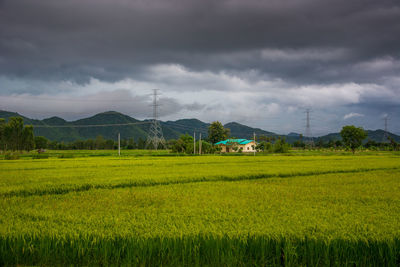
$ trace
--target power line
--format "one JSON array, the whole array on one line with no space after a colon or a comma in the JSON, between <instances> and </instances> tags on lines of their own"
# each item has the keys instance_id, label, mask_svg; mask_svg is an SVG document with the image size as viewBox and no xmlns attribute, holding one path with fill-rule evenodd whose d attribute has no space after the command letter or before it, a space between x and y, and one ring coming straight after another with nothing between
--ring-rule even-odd
<instances>
[{"instance_id":1,"label":"power line","mask_svg":"<svg viewBox=\"0 0 400 267\"><path fill-rule=\"evenodd\" d=\"M8 96L0 95L0 98L5 98L14 100L27 99L31 100L50 101L59 101L66 102L64 101L84 102L129 102L133 100L131 99L93 99L73 98L65 98L49 97L45 97L30 95L26 95Z\"/></svg>"},{"instance_id":2,"label":"power line","mask_svg":"<svg viewBox=\"0 0 400 267\"><path fill-rule=\"evenodd\" d=\"M135 125L148 124L152 123L149 121L147 122L141 122L129 123L113 124L109 124L91 125L31 125L35 128L77 128L96 127L105 127L120 126Z\"/></svg>"},{"instance_id":3,"label":"power line","mask_svg":"<svg viewBox=\"0 0 400 267\"><path fill-rule=\"evenodd\" d=\"M201 132L207 134L208 132L208 130L206 129L184 125L169 121L170 122L164 122L165 125L169 127L174 127L186 130L191 131Z\"/></svg>"}]
</instances>

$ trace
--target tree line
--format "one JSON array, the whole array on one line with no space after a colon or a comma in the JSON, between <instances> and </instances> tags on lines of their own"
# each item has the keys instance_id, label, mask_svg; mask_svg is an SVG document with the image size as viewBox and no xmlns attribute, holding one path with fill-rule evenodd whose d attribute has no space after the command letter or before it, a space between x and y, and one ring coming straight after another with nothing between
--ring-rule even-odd
<instances>
[{"instance_id":1,"label":"tree line","mask_svg":"<svg viewBox=\"0 0 400 267\"><path fill-rule=\"evenodd\" d=\"M8 122L0 118L0 150L23 151L29 151L34 149L75 150L118 149L118 142L111 139L105 139L100 135L94 139L80 140L69 142L65 142L51 141L42 136L34 136L32 125L24 125L22 117L11 117ZM193 136L186 134L182 135L177 139L172 139L166 142L166 149L170 149L176 153L182 153L191 154L195 151L200 151L204 154L214 153L220 151L220 147L213 145L217 142L231 138L229 129L225 128L220 122L215 121L208 127L208 135L204 140L195 142ZM389 137L387 143L380 143L370 140L363 144L367 136L367 132L360 127L351 125L343 127L340 133L342 140L329 140L327 143L320 139L314 144L314 148L348 148L354 153L356 149L364 147L371 150L400 150L400 146L393 138ZM286 142L285 138L277 136L258 136L257 141L256 150L259 151L273 153L284 153L289 151L292 146ZM146 149L146 139L140 138L136 141L132 138L127 139L122 139L120 143L121 149ZM299 139L293 143L293 147L298 148L307 148L307 144L303 140L301 134ZM231 144L233 151L242 152L234 149L235 144Z\"/></svg>"},{"instance_id":2,"label":"tree line","mask_svg":"<svg viewBox=\"0 0 400 267\"><path fill-rule=\"evenodd\" d=\"M34 136L33 131L33 127L30 125L24 125L22 118L18 117L13 117L6 123L4 119L0 119L0 146L3 151L9 150L14 151L22 151L24 150L29 151L35 148Z\"/></svg>"}]
</instances>

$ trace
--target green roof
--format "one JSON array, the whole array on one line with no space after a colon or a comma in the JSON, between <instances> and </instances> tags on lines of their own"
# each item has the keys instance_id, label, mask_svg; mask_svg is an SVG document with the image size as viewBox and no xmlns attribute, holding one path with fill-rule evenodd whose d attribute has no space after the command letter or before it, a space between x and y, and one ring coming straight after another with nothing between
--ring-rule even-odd
<instances>
[{"instance_id":1,"label":"green roof","mask_svg":"<svg viewBox=\"0 0 400 267\"><path fill-rule=\"evenodd\" d=\"M226 139L226 140L215 143L215 145L219 145L223 144L224 145L228 145L236 143L236 144L243 145L253 142L253 140L241 139Z\"/></svg>"}]
</instances>

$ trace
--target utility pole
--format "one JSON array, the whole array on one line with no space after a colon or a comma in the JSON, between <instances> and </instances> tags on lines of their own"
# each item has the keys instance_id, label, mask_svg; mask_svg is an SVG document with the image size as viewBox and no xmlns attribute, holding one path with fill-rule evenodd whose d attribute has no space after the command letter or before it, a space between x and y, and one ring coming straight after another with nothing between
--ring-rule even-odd
<instances>
[{"instance_id":1,"label":"utility pole","mask_svg":"<svg viewBox=\"0 0 400 267\"><path fill-rule=\"evenodd\" d=\"M255 132L253 132L254 146L253 151L254 149L253 153L254 157L256 153L256 136Z\"/></svg>"},{"instance_id":2,"label":"utility pole","mask_svg":"<svg viewBox=\"0 0 400 267\"><path fill-rule=\"evenodd\" d=\"M120 133L118 133L118 156L120 156Z\"/></svg>"},{"instance_id":3,"label":"utility pole","mask_svg":"<svg viewBox=\"0 0 400 267\"><path fill-rule=\"evenodd\" d=\"M202 150L201 152L202 146L202 141L201 137L201 133L200 131L199 142L199 153L201 156Z\"/></svg>"},{"instance_id":4,"label":"utility pole","mask_svg":"<svg viewBox=\"0 0 400 267\"><path fill-rule=\"evenodd\" d=\"M194 153L193 151L194 156L196 153L196 142L195 131L193 136L194 144L194 149L193 147L194 151L193 149Z\"/></svg>"},{"instance_id":5,"label":"utility pole","mask_svg":"<svg viewBox=\"0 0 400 267\"><path fill-rule=\"evenodd\" d=\"M158 89L153 89L153 101L152 105L153 109L153 117L148 134L147 140L146 142L146 146L148 149L151 145L157 151L160 144L163 148L167 147L165 145L165 139L164 139L161 126L158 120L158 109L159 105L157 102L158 93Z\"/></svg>"}]
</instances>

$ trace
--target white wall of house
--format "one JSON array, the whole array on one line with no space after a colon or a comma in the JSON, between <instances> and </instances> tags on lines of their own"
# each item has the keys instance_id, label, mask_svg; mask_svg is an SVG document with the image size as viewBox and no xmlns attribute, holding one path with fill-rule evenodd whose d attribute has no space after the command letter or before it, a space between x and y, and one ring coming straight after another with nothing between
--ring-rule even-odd
<instances>
[{"instance_id":1,"label":"white wall of house","mask_svg":"<svg viewBox=\"0 0 400 267\"><path fill-rule=\"evenodd\" d=\"M244 144L243 152L254 152L255 150L255 145L254 141L250 143L249 143L245 145Z\"/></svg>"},{"instance_id":2,"label":"white wall of house","mask_svg":"<svg viewBox=\"0 0 400 267\"><path fill-rule=\"evenodd\" d=\"M255 150L254 148L253 150L254 142L254 141L251 142L245 145L238 145L238 150L236 151L235 152L232 148L232 146L221 145L221 152L226 153L237 152L241 147L243 152L254 152Z\"/></svg>"}]
</instances>

